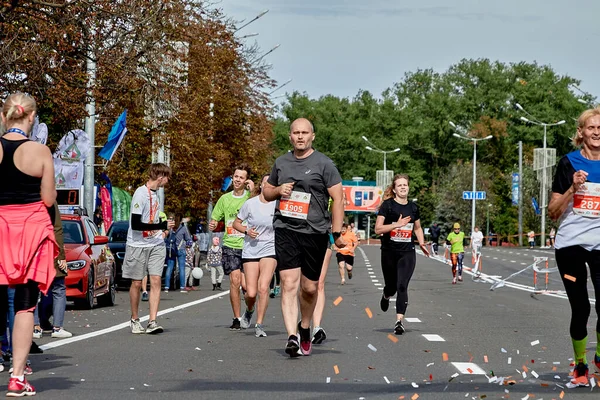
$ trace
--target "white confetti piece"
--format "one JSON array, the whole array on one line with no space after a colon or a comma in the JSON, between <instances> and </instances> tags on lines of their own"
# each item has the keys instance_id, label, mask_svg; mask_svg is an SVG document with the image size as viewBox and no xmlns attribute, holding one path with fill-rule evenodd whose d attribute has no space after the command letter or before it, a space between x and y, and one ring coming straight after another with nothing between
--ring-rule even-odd
<instances>
[{"instance_id":1,"label":"white confetti piece","mask_svg":"<svg viewBox=\"0 0 600 400\"><path fill-rule=\"evenodd\" d=\"M144 383L143 386L146 387L150 387L151 385Z\"/></svg>"},{"instance_id":2,"label":"white confetti piece","mask_svg":"<svg viewBox=\"0 0 600 400\"><path fill-rule=\"evenodd\" d=\"M433 361L432 363L427 364L427 367L431 367L430 366L434 365Z\"/></svg>"},{"instance_id":3,"label":"white confetti piece","mask_svg":"<svg viewBox=\"0 0 600 400\"><path fill-rule=\"evenodd\" d=\"M451 314L447 314L447 316L452 317L452 315Z\"/></svg>"},{"instance_id":4,"label":"white confetti piece","mask_svg":"<svg viewBox=\"0 0 600 400\"><path fill-rule=\"evenodd\" d=\"M465 397L468 397L469 395L469 393L467 393L466 392Z\"/></svg>"},{"instance_id":5,"label":"white confetti piece","mask_svg":"<svg viewBox=\"0 0 600 400\"><path fill-rule=\"evenodd\" d=\"M522 373L523 378L526 379L527 378L527 374L524 370Z\"/></svg>"},{"instance_id":6,"label":"white confetti piece","mask_svg":"<svg viewBox=\"0 0 600 400\"><path fill-rule=\"evenodd\" d=\"M520 354L520 350L517 349L516 352L518 356Z\"/></svg>"},{"instance_id":7,"label":"white confetti piece","mask_svg":"<svg viewBox=\"0 0 600 400\"><path fill-rule=\"evenodd\" d=\"M459 376L459 373L455 373L450 377L453 379Z\"/></svg>"},{"instance_id":8,"label":"white confetti piece","mask_svg":"<svg viewBox=\"0 0 600 400\"><path fill-rule=\"evenodd\" d=\"M532 369L531 374L532 376L537 379L538 377L539 379L539 375L533 370Z\"/></svg>"},{"instance_id":9,"label":"white confetti piece","mask_svg":"<svg viewBox=\"0 0 600 400\"><path fill-rule=\"evenodd\" d=\"M555 379L560 380L561 379L559 375L555 375L554 378Z\"/></svg>"},{"instance_id":10,"label":"white confetti piece","mask_svg":"<svg viewBox=\"0 0 600 400\"><path fill-rule=\"evenodd\" d=\"M555 384L556 386L562 389L564 389L564 386L563 386L559 384Z\"/></svg>"},{"instance_id":11,"label":"white confetti piece","mask_svg":"<svg viewBox=\"0 0 600 400\"><path fill-rule=\"evenodd\" d=\"M201 349L202 348L196 347L195 350L200 351Z\"/></svg>"},{"instance_id":12,"label":"white confetti piece","mask_svg":"<svg viewBox=\"0 0 600 400\"><path fill-rule=\"evenodd\" d=\"M133 387L131 387L130 390L135 390L135 388Z\"/></svg>"},{"instance_id":13,"label":"white confetti piece","mask_svg":"<svg viewBox=\"0 0 600 400\"><path fill-rule=\"evenodd\" d=\"M512 360L512 357L508 357L507 363L510 364L511 364Z\"/></svg>"},{"instance_id":14,"label":"white confetti piece","mask_svg":"<svg viewBox=\"0 0 600 400\"><path fill-rule=\"evenodd\" d=\"M385 376L383 377L387 384L391 384L390 383L389 379Z\"/></svg>"},{"instance_id":15,"label":"white confetti piece","mask_svg":"<svg viewBox=\"0 0 600 400\"><path fill-rule=\"evenodd\" d=\"M85 382L85 379L81 378L83 379L80 379L81 382Z\"/></svg>"},{"instance_id":16,"label":"white confetti piece","mask_svg":"<svg viewBox=\"0 0 600 400\"><path fill-rule=\"evenodd\" d=\"M508 395L509 391L508 389L507 389L505 389L505 393L507 393Z\"/></svg>"},{"instance_id":17,"label":"white confetti piece","mask_svg":"<svg viewBox=\"0 0 600 400\"><path fill-rule=\"evenodd\" d=\"M507 350L503 348L501 348L501 352L503 353L507 353Z\"/></svg>"},{"instance_id":18,"label":"white confetti piece","mask_svg":"<svg viewBox=\"0 0 600 400\"><path fill-rule=\"evenodd\" d=\"M595 377L594 379L593 376L590 380L591 388L593 389L596 385Z\"/></svg>"},{"instance_id":19,"label":"white confetti piece","mask_svg":"<svg viewBox=\"0 0 600 400\"><path fill-rule=\"evenodd\" d=\"M527 394L524 398L523 396L521 400L528 400L529 399L529 395Z\"/></svg>"},{"instance_id":20,"label":"white confetti piece","mask_svg":"<svg viewBox=\"0 0 600 400\"><path fill-rule=\"evenodd\" d=\"M331 378L329 377L326 378L326 382L328 385L331 381Z\"/></svg>"},{"instance_id":21,"label":"white confetti piece","mask_svg":"<svg viewBox=\"0 0 600 400\"><path fill-rule=\"evenodd\" d=\"M376 352L377 350L377 348L371 344L368 344L368 348L373 351Z\"/></svg>"},{"instance_id":22,"label":"white confetti piece","mask_svg":"<svg viewBox=\"0 0 600 400\"><path fill-rule=\"evenodd\" d=\"M55 375L55 372L49 372L49 375Z\"/></svg>"},{"instance_id":23,"label":"white confetti piece","mask_svg":"<svg viewBox=\"0 0 600 400\"><path fill-rule=\"evenodd\" d=\"M558 362L556 361L552 363L554 364L552 365L560 365L560 364L559 360Z\"/></svg>"},{"instance_id":24,"label":"white confetti piece","mask_svg":"<svg viewBox=\"0 0 600 400\"><path fill-rule=\"evenodd\" d=\"M538 340L533 341L531 342L531 346L534 346L539 344L541 342Z\"/></svg>"},{"instance_id":25,"label":"white confetti piece","mask_svg":"<svg viewBox=\"0 0 600 400\"><path fill-rule=\"evenodd\" d=\"M411 383L412 387L417 388L420 386L414 382L413 382Z\"/></svg>"}]
</instances>

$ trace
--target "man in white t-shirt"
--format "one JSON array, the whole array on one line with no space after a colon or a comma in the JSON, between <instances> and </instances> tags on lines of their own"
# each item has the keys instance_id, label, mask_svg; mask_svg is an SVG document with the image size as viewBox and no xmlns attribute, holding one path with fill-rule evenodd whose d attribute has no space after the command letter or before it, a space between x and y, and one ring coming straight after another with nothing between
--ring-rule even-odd
<instances>
[{"instance_id":1,"label":"man in white t-shirt","mask_svg":"<svg viewBox=\"0 0 600 400\"><path fill-rule=\"evenodd\" d=\"M154 334L163 332L163 328L157 324L156 319L160 300L161 282L166 253L166 248L163 236L163 231L173 228L175 224L173 220L168 220L161 221L157 191L159 187L164 187L167 183L171 174L171 168L161 162L150 165L148 182L137 189L132 197L130 223L127 237L125 257L123 263L123 277L131 279L130 295L131 313L130 327L133 334ZM149 297L149 321L146 329L143 328L139 320L139 305L142 280L146 275L150 275L151 289Z\"/></svg>"},{"instance_id":2,"label":"man in white t-shirt","mask_svg":"<svg viewBox=\"0 0 600 400\"><path fill-rule=\"evenodd\" d=\"M477 225L471 235L471 248L474 255L476 256L481 254L481 250L483 241L483 233L480 231L478 226Z\"/></svg>"}]
</instances>

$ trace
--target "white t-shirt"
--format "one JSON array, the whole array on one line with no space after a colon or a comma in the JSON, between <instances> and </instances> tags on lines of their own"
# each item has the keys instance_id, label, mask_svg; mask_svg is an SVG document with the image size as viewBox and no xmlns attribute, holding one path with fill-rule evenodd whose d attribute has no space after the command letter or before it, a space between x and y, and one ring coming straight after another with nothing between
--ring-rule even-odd
<instances>
[{"instance_id":1,"label":"white t-shirt","mask_svg":"<svg viewBox=\"0 0 600 400\"><path fill-rule=\"evenodd\" d=\"M242 258L247 259L256 259L275 255L275 248L274 243L275 241L273 223L276 201L265 203L261 202L259 196L255 196L245 202L238 213L238 218L243 221L246 221L248 229L254 228L260 235L254 240L248 235L245 236L242 254Z\"/></svg>"},{"instance_id":2,"label":"white t-shirt","mask_svg":"<svg viewBox=\"0 0 600 400\"><path fill-rule=\"evenodd\" d=\"M483 238L483 233L480 231L476 231L478 232L472 232L471 236L471 240L474 246L482 246Z\"/></svg>"},{"instance_id":3,"label":"white t-shirt","mask_svg":"<svg viewBox=\"0 0 600 400\"><path fill-rule=\"evenodd\" d=\"M138 188L133 195L131 205L131 214L141 215L141 221L144 223L160 223L159 206L159 200L156 191L151 190L145 185ZM131 218L130 220L127 238L127 245L134 247L152 247L160 245L165 245L161 230L149 231L139 231L131 229Z\"/></svg>"}]
</instances>

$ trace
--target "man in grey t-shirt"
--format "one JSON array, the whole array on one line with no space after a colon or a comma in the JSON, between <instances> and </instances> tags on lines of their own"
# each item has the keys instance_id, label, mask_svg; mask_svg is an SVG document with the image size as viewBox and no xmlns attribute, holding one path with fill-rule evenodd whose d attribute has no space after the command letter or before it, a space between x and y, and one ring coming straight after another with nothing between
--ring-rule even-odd
<instances>
[{"instance_id":1,"label":"man in grey t-shirt","mask_svg":"<svg viewBox=\"0 0 600 400\"><path fill-rule=\"evenodd\" d=\"M344 213L341 177L332 160L312 148L312 143L315 137L313 126L307 119L301 118L292 123L290 131L290 141L294 148L293 152L287 153L277 159L264 189L264 197L269 201L277 200L273 226L275 230L275 246L282 283L282 311L285 325L289 336L285 351L292 357L311 354L310 324L317 299L318 282L329 241L328 230L331 225L336 246L341 247L346 246L340 236ZM297 326L298 306L298 297L300 302L302 311L301 320ZM329 197L333 200L331 220L328 210ZM298 342L297 332L301 335Z\"/></svg>"}]
</instances>

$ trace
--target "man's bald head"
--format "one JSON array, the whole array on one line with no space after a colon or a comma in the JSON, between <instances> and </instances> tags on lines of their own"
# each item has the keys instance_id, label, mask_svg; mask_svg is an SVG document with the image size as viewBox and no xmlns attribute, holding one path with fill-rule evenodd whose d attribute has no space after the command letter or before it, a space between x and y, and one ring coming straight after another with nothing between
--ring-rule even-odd
<instances>
[{"instance_id":1,"label":"man's bald head","mask_svg":"<svg viewBox=\"0 0 600 400\"><path fill-rule=\"evenodd\" d=\"M300 118L293 121L290 128L290 133L289 135L290 141L294 148L295 155L308 154L312 151L312 143L315 137L314 133L314 129L312 123L308 119L304 118Z\"/></svg>"},{"instance_id":2,"label":"man's bald head","mask_svg":"<svg viewBox=\"0 0 600 400\"><path fill-rule=\"evenodd\" d=\"M310 133L314 133L314 127L313 125L308 119L304 118L298 118L292 122L290 129L290 132L299 131L309 132Z\"/></svg>"}]
</instances>

